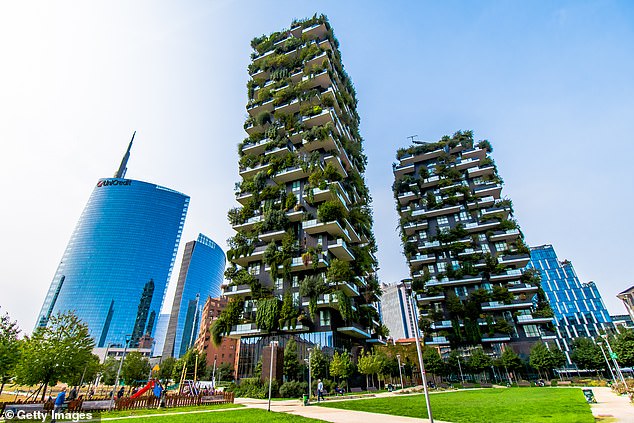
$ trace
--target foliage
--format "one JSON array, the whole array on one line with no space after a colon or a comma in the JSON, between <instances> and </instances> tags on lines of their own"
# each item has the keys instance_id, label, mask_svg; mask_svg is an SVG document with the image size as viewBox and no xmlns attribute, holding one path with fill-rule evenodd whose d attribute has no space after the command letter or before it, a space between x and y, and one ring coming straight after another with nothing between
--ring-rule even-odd
<instances>
[{"instance_id":1,"label":"foliage","mask_svg":"<svg viewBox=\"0 0 634 423\"><path fill-rule=\"evenodd\" d=\"M298 311L294 305L292 295L290 291L284 292L280 313L279 326L282 327L287 326L294 329L297 323Z\"/></svg>"},{"instance_id":2,"label":"foliage","mask_svg":"<svg viewBox=\"0 0 634 423\"><path fill-rule=\"evenodd\" d=\"M605 364L600 348L591 338L575 338L572 343L572 348L571 359L580 369L602 369Z\"/></svg>"},{"instance_id":3,"label":"foliage","mask_svg":"<svg viewBox=\"0 0 634 423\"><path fill-rule=\"evenodd\" d=\"M233 297L228 303L226 308L222 311L220 315L212 324L210 328L212 343L217 346L222 342L222 337L230 332L233 325L237 325L241 314L242 314L244 305L244 299L240 297Z\"/></svg>"},{"instance_id":4,"label":"foliage","mask_svg":"<svg viewBox=\"0 0 634 423\"><path fill-rule=\"evenodd\" d=\"M102 367L100 362L100 358L96 355L92 354L85 364L84 369L77 369L77 372L73 374L70 374L67 383L73 386L79 386L82 384L86 384L95 379Z\"/></svg>"},{"instance_id":5,"label":"foliage","mask_svg":"<svg viewBox=\"0 0 634 423\"><path fill-rule=\"evenodd\" d=\"M434 374L439 375L445 374L446 366L436 348L425 348L422 354L425 367L426 371Z\"/></svg>"},{"instance_id":6,"label":"foliage","mask_svg":"<svg viewBox=\"0 0 634 423\"><path fill-rule=\"evenodd\" d=\"M20 361L16 368L16 381L21 384L32 385L40 383L44 385L43 396L49 383L54 384L58 381L66 382L74 375L81 371L92 358L92 350L95 344L89 333L88 326L84 323L72 312L65 312L51 317L47 326L36 328L31 337L26 337L23 343L21 352L22 356Z\"/></svg>"},{"instance_id":7,"label":"foliage","mask_svg":"<svg viewBox=\"0 0 634 423\"><path fill-rule=\"evenodd\" d=\"M279 393L281 397L286 398L301 398L303 394L307 393L308 389L308 385L307 382L299 382L294 380L292 381L288 381L282 384L279 389Z\"/></svg>"},{"instance_id":8,"label":"foliage","mask_svg":"<svg viewBox=\"0 0 634 423\"><path fill-rule=\"evenodd\" d=\"M151 366L148 359L143 356L139 351L131 351L126 354L121 370L121 377L125 382L126 385L137 386L147 381Z\"/></svg>"},{"instance_id":9,"label":"foliage","mask_svg":"<svg viewBox=\"0 0 634 423\"><path fill-rule=\"evenodd\" d=\"M315 275L309 275L304 278L300 284L300 288L299 290L300 296L304 297L309 298L309 311L310 315L314 317L316 313L317 297L321 294L325 292L325 285L323 280L321 276Z\"/></svg>"},{"instance_id":10,"label":"foliage","mask_svg":"<svg viewBox=\"0 0 634 423\"><path fill-rule=\"evenodd\" d=\"M270 298L263 298L258 301L255 322L258 328L269 332L275 329L279 320L279 311L280 313L279 301L275 296Z\"/></svg>"},{"instance_id":11,"label":"foliage","mask_svg":"<svg viewBox=\"0 0 634 423\"><path fill-rule=\"evenodd\" d=\"M550 349L542 342L536 342L531 349L529 359L529 364L539 372L544 371L548 373L553 369L562 366L565 362L565 357L561 351L554 347Z\"/></svg>"},{"instance_id":12,"label":"foliage","mask_svg":"<svg viewBox=\"0 0 634 423\"><path fill-rule=\"evenodd\" d=\"M163 359L159 365L160 370L156 376L164 383L167 383L171 378L176 361L175 357L168 357Z\"/></svg>"},{"instance_id":13,"label":"foliage","mask_svg":"<svg viewBox=\"0 0 634 423\"><path fill-rule=\"evenodd\" d=\"M262 382L258 376L253 378L242 378L238 384L231 384L226 390L234 392L236 397L240 397L255 398L262 399L267 398L268 394L268 384L265 386ZM276 386L278 382L274 380L273 382Z\"/></svg>"},{"instance_id":14,"label":"foliage","mask_svg":"<svg viewBox=\"0 0 634 423\"><path fill-rule=\"evenodd\" d=\"M354 367L347 352L340 353L335 350L330 366L330 376L339 379L337 380L346 379L352 375Z\"/></svg>"},{"instance_id":15,"label":"foliage","mask_svg":"<svg viewBox=\"0 0 634 423\"><path fill-rule=\"evenodd\" d=\"M382 365L381 357L377 354L370 354L366 352L365 354L359 356L357 365L359 373L369 376L379 373L381 369Z\"/></svg>"},{"instance_id":16,"label":"foliage","mask_svg":"<svg viewBox=\"0 0 634 423\"><path fill-rule=\"evenodd\" d=\"M472 352L467 363L468 367L474 372L479 373L490 367L492 364L492 359L483 352L482 348L475 348Z\"/></svg>"},{"instance_id":17,"label":"foliage","mask_svg":"<svg viewBox=\"0 0 634 423\"><path fill-rule=\"evenodd\" d=\"M617 336L610 341L611 347L618 357L617 361L618 361L620 365L630 367L634 366L634 331L632 330L623 329Z\"/></svg>"},{"instance_id":18,"label":"foliage","mask_svg":"<svg viewBox=\"0 0 634 423\"><path fill-rule=\"evenodd\" d=\"M326 278L331 282L339 283L346 282L350 282L354 276L352 271L348 262L334 258L331 262L326 274Z\"/></svg>"},{"instance_id":19,"label":"foliage","mask_svg":"<svg viewBox=\"0 0 634 423\"><path fill-rule=\"evenodd\" d=\"M300 365L298 358L297 349L297 345L294 339L292 337L287 343L284 351L283 366L283 371L288 381L297 380L299 375Z\"/></svg>"},{"instance_id":20,"label":"foliage","mask_svg":"<svg viewBox=\"0 0 634 423\"><path fill-rule=\"evenodd\" d=\"M112 356L108 356L104 362L101 366L101 382L106 385L114 385L120 362Z\"/></svg>"},{"instance_id":21,"label":"foliage","mask_svg":"<svg viewBox=\"0 0 634 423\"><path fill-rule=\"evenodd\" d=\"M500 367L504 367L509 370L515 370L521 368L523 364L521 359L512 349L507 347L502 353L496 364Z\"/></svg>"},{"instance_id":22,"label":"foliage","mask_svg":"<svg viewBox=\"0 0 634 423\"><path fill-rule=\"evenodd\" d=\"M311 371L313 380L316 380L320 378L323 379L328 375L329 359L323 352L319 346L317 346L311 351L310 362Z\"/></svg>"},{"instance_id":23,"label":"foliage","mask_svg":"<svg viewBox=\"0 0 634 423\"><path fill-rule=\"evenodd\" d=\"M347 216L347 212L341 202L337 200L330 200L326 201L319 205L317 212L317 216L320 222L343 221Z\"/></svg>"},{"instance_id":24,"label":"foliage","mask_svg":"<svg viewBox=\"0 0 634 423\"><path fill-rule=\"evenodd\" d=\"M16 366L20 357L20 343L18 336L20 330L18 327L17 322L11 321L9 315L5 313L5 315L0 316L0 394L5 383L7 383L13 375Z\"/></svg>"},{"instance_id":25,"label":"foliage","mask_svg":"<svg viewBox=\"0 0 634 423\"><path fill-rule=\"evenodd\" d=\"M196 379L201 380L206 372L206 358L204 353L200 353L195 348L191 348L173 364L172 378L175 382L179 382L184 368L185 366L185 379L194 379L194 373L196 370Z\"/></svg>"}]
</instances>

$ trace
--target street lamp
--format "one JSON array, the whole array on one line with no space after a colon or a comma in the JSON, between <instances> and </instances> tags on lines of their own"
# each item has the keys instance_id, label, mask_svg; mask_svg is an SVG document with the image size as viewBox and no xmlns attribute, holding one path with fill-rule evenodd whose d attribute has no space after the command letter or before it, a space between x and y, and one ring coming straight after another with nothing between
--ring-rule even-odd
<instances>
[{"instance_id":1,"label":"street lamp","mask_svg":"<svg viewBox=\"0 0 634 423\"><path fill-rule=\"evenodd\" d=\"M270 344L270 365L269 382L268 403L268 410L270 413L271 409L271 402L272 384L273 368L274 354L274 350L276 353L278 342L279 341L271 341Z\"/></svg>"},{"instance_id":2,"label":"street lamp","mask_svg":"<svg viewBox=\"0 0 634 423\"><path fill-rule=\"evenodd\" d=\"M125 359L126 354L128 346L129 343L131 339L131 335L126 335L125 340L125 344L123 353L117 373L112 393L112 398L110 406L111 410L114 404L115 390L117 388L119 381L120 374L122 369L123 362Z\"/></svg>"},{"instance_id":3,"label":"street lamp","mask_svg":"<svg viewBox=\"0 0 634 423\"><path fill-rule=\"evenodd\" d=\"M414 331L417 350L421 373L426 403L428 414L429 423L434 423L430 401L425 370L419 339L419 328L418 321L414 312L415 303L412 294L409 299L410 303L411 312L415 327Z\"/></svg>"},{"instance_id":4,"label":"street lamp","mask_svg":"<svg viewBox=\"0 0 634 423\"><path fill-rule=\"evenodd\" d=\"M610 372L612 380L616 381L616 378L611 366L610 367L609 361L606 355L605 351L603 347L603 343L602 342L598 342L598 344L601 350L606 363Z\"/></svg>"},{"instance_id":5,"label":"street lamp","mask_svg":"<svg viewBox=\"0 0 634 423\"><path fill-rule=\"evenodd\" d=\"M307 361L308 365L308 398L310 402L310 400L312 391L311 384L312 383L311 376L311 356L313 348L308 348L307 350L309 354L308 359L303 361Z\"/></svg>"},{"instance_id":6,"label":"street lamp","mask_svg":"<svg viewBox=\"0 0 634 423\"><path fill-rule=\"evenodd\" d=\"M400 354L398 354L396 355L397 359L399 368L399 372L401 384L401 389L404 389L403 379L402 372L401 363L400 358L401 358Z\"/></svg>"},{"instance_id":7,"label":"street lamp","mask_svg":"<svg viewBox=\"0 0 634 423\"><path fill-rule=\"evenodd\" d=\"M214 361L213 365L212 378L213 389L215 392L216 388L216 375L215 377L216 368L217 354L214 354Z\"/></svg>"},{"instance_id":8,"label":"street lamp","mask_svg":"<svg viewBox=\"0 0 634 423\"><path fill-rule=\"evenodd\" d=\"M461 365L460 356L457 356L458 363L460 375L461 377L462 384L464 384L464 378Z\"/></svg>"},{"instance_id":9,"label":"street lamp","mask_svg":"<svg viewBox=\"0 0 634 423\"><path fill-rule=\"evenodd\" d=\"M625 392L628 392L628 387L620 368L618 363L616 359L616 355L613 351L609 342L607 333L600 336L605 340L608 350L610 357L611 357L615 367L616 371L624 385Z\"/></svg>"}]
</instances>

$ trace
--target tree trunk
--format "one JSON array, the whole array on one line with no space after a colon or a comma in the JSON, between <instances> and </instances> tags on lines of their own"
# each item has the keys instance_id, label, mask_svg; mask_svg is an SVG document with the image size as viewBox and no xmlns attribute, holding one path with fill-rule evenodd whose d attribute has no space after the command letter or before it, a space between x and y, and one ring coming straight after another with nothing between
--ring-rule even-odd
<instances>
[{"instance_id":1,"label":"tree trunk","mask_svg":"<svg viewBox=\"0 0 634 423\"><path fill-rule=\"evenodd\" d=\"M366 391L369 386L369 383L368 374L366 374Z\"/></svg>"},{"instance_id":2,"label":"tree trunk","mask_svg":"<svg viewBox=\"0 0 634 423\"><path fill-rule=\"evenodd\" d=\"M45 382L43 386L43 390L41 398L41 401L44 402L45 400L45 396L47 389L48 385L48 381L46 382Z\"/></svg>"},{"instance_id":3,"label":"tree trunk","mask_svg":"<svg viewBox=\"0 0 634 423\"><path fill-rule=\"evenodd\" d=\"M0 394L1 396L5 383L4 381L3 381L0 386Z\"/></svg>"}]
</instances>

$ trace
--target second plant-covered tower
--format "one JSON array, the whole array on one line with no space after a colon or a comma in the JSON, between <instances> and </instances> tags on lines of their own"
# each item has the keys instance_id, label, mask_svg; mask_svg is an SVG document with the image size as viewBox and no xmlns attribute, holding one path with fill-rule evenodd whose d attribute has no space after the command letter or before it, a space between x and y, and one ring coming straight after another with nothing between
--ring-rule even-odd
<instances>
[{"instance_id":1,"label":"second plant-covered tower","mask_svg":"<svg viewBox=\"0 0 634 423\"><path fill-rule=\"evenodd\" d=\"M501 198L502 182L495 164L490 156L491 146L487 140L474 144L472 133L468 131L444 137L436 143L422 143L397 151L398 163L394 165L395 182L393 187L399 213L404 252L411 271L413 289L421 311L421 328L426 336L426 343L439 346L441 350L458 349L467 352L474 347L480 346L491 355L498 356L507 345L525 356L533 343L555 339L551 310L535 272L523 270L530 260L530 251L515 220L511 200Z\"/></svg>"},{"instance_id":2,"label":"second plant-covered tower","mask_svg":"<svg viewBox=\"0 0 634 423\"><path fill-rule=\"evenodd\" d=\"M342 65L337 41L326 18L322 16L293 23L290 29L252 40L253 52L249 72L247 112L249 116L244 126L248 136L239 146L241 183L237 184L236 197L241 206L229 211L229 220L237 234L229 240L228 258L232 264L225 275L230 282L222 293L230 298L229 305L212 330L215 338L225 335L241 338L238 378L253 375L263 349L273 339L283 347L292 336L298 345L300 359L308 356L308 349L318 346L326 351L345 350L353 353L368 342L379 341L380 328L376 304L380 290L375 277L376 262L369 193L363 177L366 161L362 148L354 88Z\"/></svg>"}]
</instances>

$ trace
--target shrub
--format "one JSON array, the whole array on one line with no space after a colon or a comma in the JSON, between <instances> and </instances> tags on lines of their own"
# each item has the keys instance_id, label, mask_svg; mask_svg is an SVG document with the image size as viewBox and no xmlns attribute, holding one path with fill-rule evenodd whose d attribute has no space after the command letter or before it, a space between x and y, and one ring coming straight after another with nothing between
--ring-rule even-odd
<instances>
[{"instance_id":1,"label":"shrub","mask_svg":"<svg viewBox=\"0 0 634 423\"><path fill-rule=\"evenodd\" d=\"M347 217L347 213L343 205L338 201L334 200L330 200L325 202L318 207L318 217L321 222L328 222L336 220L342 220Z\"/></svg>"},{"instance_id":2,"label":"shrub","mask_svg":"<svg viewBox=\"0 0 634 423\"><path fill-rule=\"evenodd\" d=\"M284 398L300 398L303 394L307 393L308 387L307 382L289 381L282 384L279 390L279 395Z\"/></svg>"}]
</instances>

